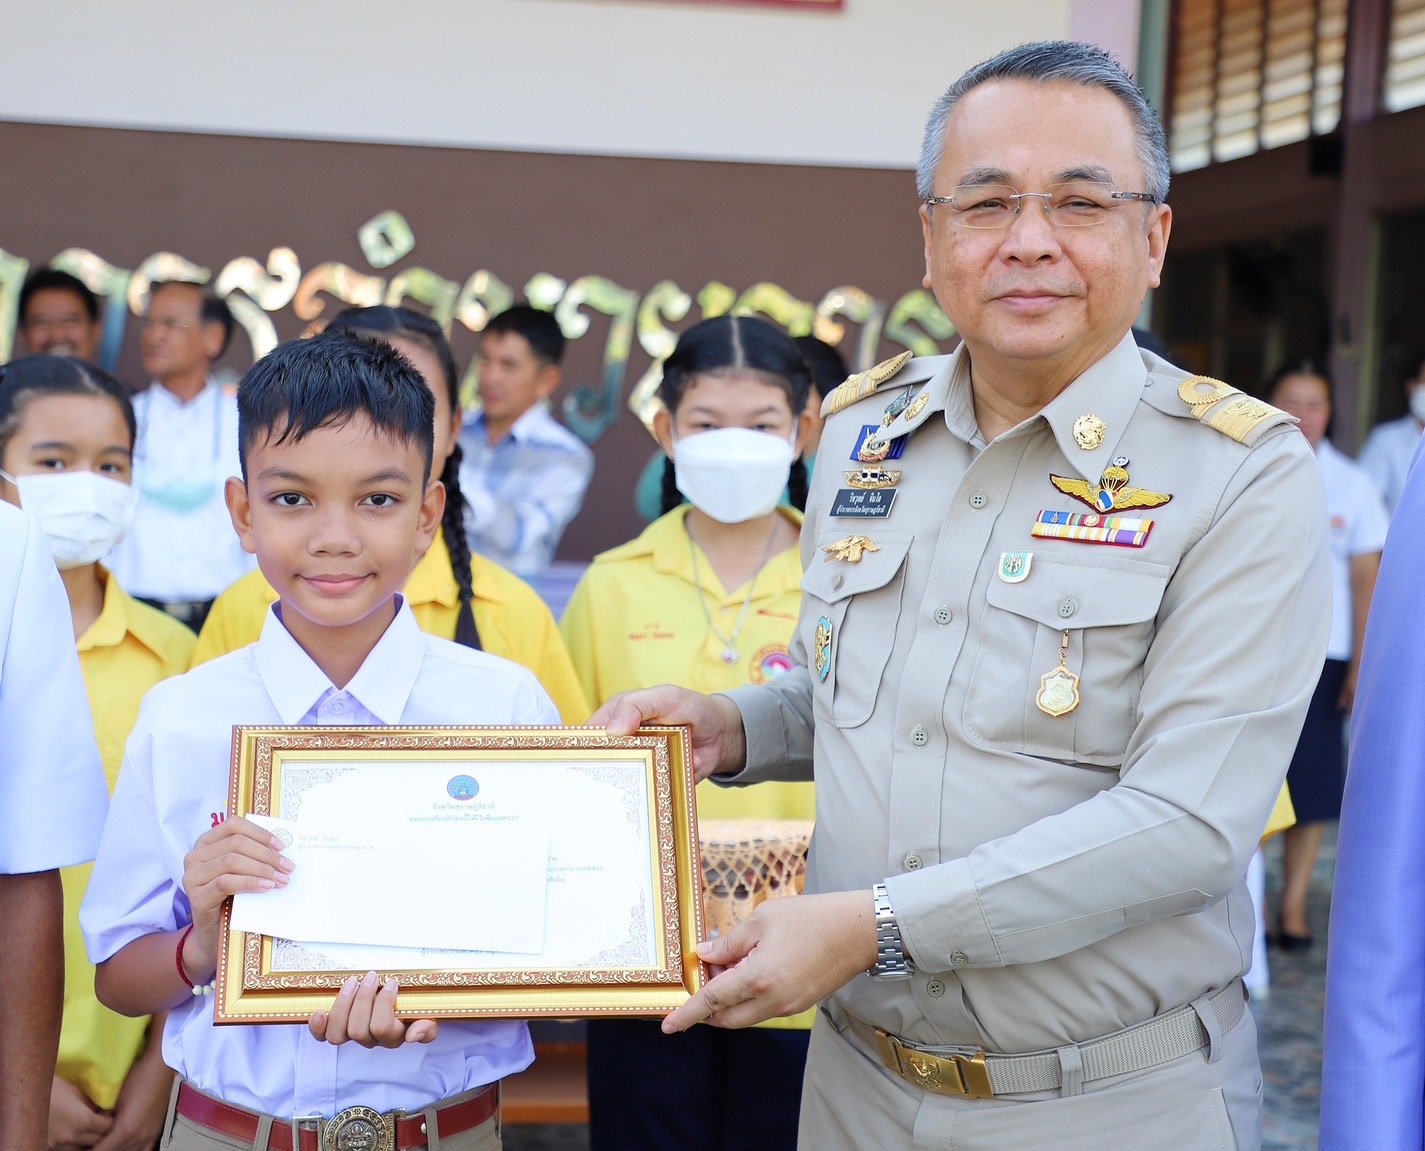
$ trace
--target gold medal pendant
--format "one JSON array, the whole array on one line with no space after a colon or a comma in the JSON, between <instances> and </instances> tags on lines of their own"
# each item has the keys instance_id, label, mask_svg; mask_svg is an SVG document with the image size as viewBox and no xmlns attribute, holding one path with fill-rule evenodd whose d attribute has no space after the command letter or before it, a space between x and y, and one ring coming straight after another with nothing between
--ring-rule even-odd
<instances>
[{"instance_id":1,"label":"gold medal pendant","mask_svg":"<svg viewBox=\"0 0 1425 1151\"><path fill-rule=\"evenodd\" d=\"M1065 629L1061 642L1058 665L1041 677L1039 690L1036 696L1036 704L1043 713L1056 718L1073 712L1080 704L1079 677L1069 670L1066 661L1070 633Z\"/></svg>"}]
</instances>

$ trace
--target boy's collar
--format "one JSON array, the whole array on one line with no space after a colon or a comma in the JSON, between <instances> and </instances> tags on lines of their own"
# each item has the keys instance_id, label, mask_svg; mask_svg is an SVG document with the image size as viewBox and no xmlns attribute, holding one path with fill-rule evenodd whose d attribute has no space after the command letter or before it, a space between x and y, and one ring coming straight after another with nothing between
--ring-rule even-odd
<instances>
[{"instance_id":1,"label":"boy's collar","mask_svg":"<svg viewBox=\"0 0 1425 1151\"><path fill-rule=\"evenodd\" d=\"M395 617L344 690L385 725L399 722L413 689L424 657L425 640L404 597L399 597ZM278 603L269 607L262 633L255 650L258 673L283 724L297 725L327 691L336 690L326 675L300 646L281 621Z\"/></svg>"}]
</instances>

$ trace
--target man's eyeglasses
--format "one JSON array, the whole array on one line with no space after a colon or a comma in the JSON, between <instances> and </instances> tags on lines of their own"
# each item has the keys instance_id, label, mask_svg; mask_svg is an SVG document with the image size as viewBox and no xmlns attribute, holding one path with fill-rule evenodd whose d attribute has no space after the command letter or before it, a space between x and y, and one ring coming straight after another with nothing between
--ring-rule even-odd
<instances>
[{"instance_id":1,"label":"man's eyeglasses","mask_svg":"<svg viewBox=\"0 0 1425 1151\"><path fill-rule=\"evenodd\" d=\"M949 208L952 222L961 227L989 230L1007 230L1018 216L1026 199L1039 199L1051 224L1064 227L1087 227L1102 224L1123 201L1157 202L1150 193L1117 191L1109 184L1083 180L1058 183L1041 193L1021 193L1008 186L991 184L964 185L953 188L949 195L929 197L924 201L928 205L942 205Z\"/></svg>"},{"instance_id":2,"label":"man's eyeglasses","mask_svg":"<svg viewBox=\"0 0 1425 1151\"><path fill-rule=\"evenodd\" d=\"M173 317L160 317L156 318L142 317L139 322L142 329L149 330L155 330L167 332L180 332L194 327L193 322Z\"/></svg>"}]
</instances>

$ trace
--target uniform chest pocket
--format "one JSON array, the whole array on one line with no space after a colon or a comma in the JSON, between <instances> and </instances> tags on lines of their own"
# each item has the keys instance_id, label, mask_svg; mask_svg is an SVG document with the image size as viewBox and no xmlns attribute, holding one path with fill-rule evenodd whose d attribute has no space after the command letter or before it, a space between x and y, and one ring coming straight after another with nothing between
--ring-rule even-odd
<instances>
[{"instance_id":1,"label":"uniform chest pocket","mask_svg":"<svg viewBox=\"0 0 1425 1151\"><path fill-rule=\"evenodd\" d=\"M823 547L843 537L834 531L818 539L816 557L803 575L801 586L808 599L801 624L812 681L815 719L841 727L857 727L870 717L893 647L902 604L906 560L914 535L878 533L875 539L876 551L863 551L856 563L834 558L825 563Z\"/></svg>"},{"instance_id":2,"label":"uniform chest pocket","mask_svg":"<svg viewBox=\"0 0 1425 1151\"><path fill-rule=\"evenodd\" d=\"M1135 724L1144 664L1170 571L1167 565L1107 556L1092 562L1035 554L1027 577L1021 583L991 582L982 612L979 651L966 701L965 730L981 745L1098 766L1119 766ZM1069 634L1063 663L1078 679L1079 705L1067 714L1052 716L1037 706L1042 676L1058 667L1064 632Z\"/></svg>"}]
</instances>

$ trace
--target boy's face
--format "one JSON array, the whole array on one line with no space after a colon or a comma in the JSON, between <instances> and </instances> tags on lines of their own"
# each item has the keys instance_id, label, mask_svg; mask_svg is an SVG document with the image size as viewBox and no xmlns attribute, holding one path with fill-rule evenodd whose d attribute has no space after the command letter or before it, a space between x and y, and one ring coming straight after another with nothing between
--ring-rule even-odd
<instances>
[{"instance_id":1,"label":"boy's face","mask_svg":"<svg viewBox=\"0 0 1425 1151\"><path fill-rule=\"evenodd\" d=\"M283 429L279 427L247 451L247 483L231 477L225 492L235 531L283 602L283 622L302 646L321 664L321 653L333 645L373 647L393 618L393 599L438 531L446 497L439 481L422 482L425 466L419 446L376 432L368 418L359 414L343 425L320 427L298 442L276 442Z\"/></svg>"}]
</instances>

